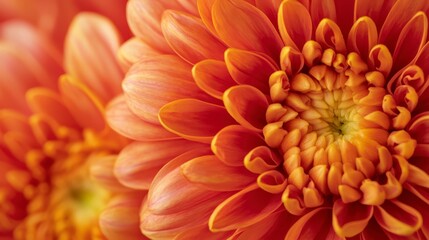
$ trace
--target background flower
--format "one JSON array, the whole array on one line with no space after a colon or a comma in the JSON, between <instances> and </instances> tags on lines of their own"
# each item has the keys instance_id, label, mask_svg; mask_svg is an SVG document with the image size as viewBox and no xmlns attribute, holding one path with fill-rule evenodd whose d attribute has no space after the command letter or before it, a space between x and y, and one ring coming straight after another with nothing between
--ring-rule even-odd
<instances>
[{"instance_id":1,"label":"background flower","mask_svg":"<svg viewBox=\"0 0 429 240\"><path fill-rule=\"evenodd\" d=\"M0 198L2 203L0 207L0 239L57 239L62 238L85 239L104 239L106 234L112 239L118 238L118 232L123 230L122 238L134 232L124 230L127 224L136 229L138 222L138 214L128 214L119 231L115 225L103 224L100 229L99 221L101 212L109 207L103 214L104 222L111 223L119 216L123 208L122 204L127 203L126 209L134 208L123 196L132 195L134 199L142 199L142 193L134 194L120 185L113 176L112 168L118 151L129 141L114 133L106 124L104 118L104 105L121 91L120 86L123 77L123 73L116 60L116 52L122 40L119 32L112 22L105 17L92 13L81 13L73 20L67 34L63 59L63 50L59 49L51 35L31 21L13 20L2 23L0 31L0 70L2 77L0 82Z\"/></svg>"},{"instance_id":2,"label":"background flower","mask_svg":"<svg viewBox=\"0 0 429 240\"><path fill-rule=\"evenodd\" d=\"M135 36L121 47L120 58L125 68L129 68L123 87L125 94L110 105L107 115L110 124L116 131L136 141L121 152L115 166L115 173L121 183L131 188L149 191L141 213L141 231L151 238L160 239L224 238L245 239L340 239L356 237L366 239L428 238L429 217L424 209L428 203L428 146L427 127L428 119L427 12L429 8L427 1L410 2L405 0L391 1L258 1L230 0L166 1L131 0L126 8L129 24Z\"/></svg>"}]
</instances>

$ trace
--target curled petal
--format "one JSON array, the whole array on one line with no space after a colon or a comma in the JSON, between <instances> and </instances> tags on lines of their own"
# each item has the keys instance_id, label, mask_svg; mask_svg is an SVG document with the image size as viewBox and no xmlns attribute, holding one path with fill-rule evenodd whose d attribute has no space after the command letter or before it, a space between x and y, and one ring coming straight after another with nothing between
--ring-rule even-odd
<instances>
[{"instance_id":1,"label":"curled petal","mask_svg":"<svg viewBox=\"0 0 429 240\"><path fill-rule=\"evenodd\" d=\"M352 203L344 203L341 199L336 200L333 206L333 227L335 231L339 236L346 237L352 237L362 232L366 227L373 214L373 206L369 206L363 205L358 202Z\"/></svg>"},{"instance_id":2,"label":"curled petal","mask_svg":"<svg viewBox=\"0 0 429 240\"><path fill-rule=\"evenodd\" d=\"M209 59L202 61L195 64L192 70L192 74L196 83L200 89L204 91L208 94L218 99L222 100L223 93L229 88L236 84L229 74L226 64L222 61Z\"/></svg>"},{"instance_id":3,"label":"curled petal","mask_svg":"<svg viewBox=\"0 0 429 240\"><path fill-rule=\"evenodd\" d=\"M213 4L212 13L213 24L220 38L229 45L227 46L253 51L263 52L274 59L278 59L281 48L283 44L277 32L266 15L258 9L250 4L242 0L218 0ZM246 32L242 30L246 28Z\"/></svg>"},{"instance_id":4,"label":"curled petal","mask_svg":"<svg viewBox=\"0 0 429 240\"><path fill-rule=\"evenodd\" d=\"M261 174L265 172L266 171L271 170L277 167L281 161L280 160L280 159L277 155L273 150L266 146L258 146L253 149L245 156L244 161L244 165L247 169L248 170L254 173Z\"/></svg>"},{"instance_id":5,"label":"curled petal","mask_svg":"<svg viewBox=\"0 0 429 240\"><path fill-rule=\"evenodd\" d=\"M365 16L358 19L354 24L351 29L349 33L348 40L348 47L362 56L363 60L367 58L370 50L376 45L378 36L377 28L374 22L371 18Z\"/></svg>"},{"instance_id":6,"label":"curled petal","mask_svg":"<svg viewBox=\"0 0 429 240\"><path fill-rule=\"evenodd\" d=\"M232 78L239 84L246 84L251 85L259 89L264 93L269 93L269 87L268 82L270 75L278 69L275 63L265 55L253 52L229 48L225 53L225 62Z\"/></svg>"},{"instance_id":7,"label":"curled petal","mask_svg":"<svg viewBox=\"0 0 429 240\"><path fill-rule=\"evenodd\" d=\"M258 133L249 130L239 125L232 125L225 128L218 132L211 143L211 148L214 154L223 162L227 165L232 166L243 166L243 162L245 157L248 152L256 147L266 145L263 139ZM243 141L244 138L247 141Z\"/></svg>"},{"instance_id":8,"label":"curled petal","mask_svg":"<svg viewBox=\"0 0 429 240\"><path fill-rule=\"evenodd\" d=\"M234 124L234 121L223 107L198 100L194 99L180 99L167 104L162 107L159 112L159 119L162 125L168 130L185 138L206 143L210 143L213 137L219 131L226 126Z\"/></svg>"},{"instance_id":9,"label":"curled petal","mask_svg":"<svg viewBox=\"0 0 429 240\"><path fill-rule=\"evenodd\" d=\"M333 21L328 19L323 19L319 24L316 30L315 36L317 41L324 47L327 48L331 48L337 51L338 52L343 53L346 51L346 47L342 32L338 25Z\"/></svg>"},{"instance_id":10,"label":"curled petal","mask_svg":"<svg viewBox=\"0 0 429 240\"><path fill-rule=\"evenodd\" d=\"M417 116L413 119L408 129L410 129L408 131L412 137L412 138L416 139L418 143L429 143L429 135L427 130L429 129L429 115L428 113L424 113Z\"/></svg>"},{"instance_id":11,"label":"curled petal","mask_svg":"<svg viewBox=\"0 0 429 240\"><path fill-rule=\"evenodd\" d=\"M285 178L283 174L275 170L272 170L265 172L258 176L257 183L260 188L270 193L275 194L281 193L285 188L287 184L287 180Z\"/></svg>"},{"instance_id":12,"label":"curled petal","mask_svg":"<svg viewBox=\"0 0 429 240\"><path fill-rule=\"evenodd\" d=\"M246 85L240 85L229 88L223 95L223 99L226 109L231 116L239 123L244 127L248 128L251 130L260 131L266 124L265 113L268 107L268 103L267 99L264 94L257 89L253 87Z\"/></svg>"},{"instance_id":13,"label":"curled petal","mask_svg":"<svg viewBox=\"0 0 429 240\"><path fill-rule=\"evenodd\" d=\"M308 11L302 4L297 1L288 0L283 2L280 6L278 11L279 19L279 30L282 38L286 46L292 46L297 50L301 50L305 43L311 39L313 26L312 22L311 17Z\"/></svg>"},{"instance_id":14,"label":"curled petal","mask_svg":"<svg viewBox=\"0 0 429 240\"><path fill-rule=\"evenodd\" d=\"M382 45L375 45L371 50L369 54L369 66L373 69L381 72L386 77L388 76L392 68L393 62L392 56L390 52L386 46Z\"/></svg>"},{"instance_id":15,"label":"curled petal","mask_svg":"<svg viewBox=\"0 0 429 240\"><path fill-rule=\"evenodd\" d=\"M220 204L213 212L209 220L209 226L212 231L222 231L235 229L249 226L266 218L281 206L280 196L276 194L272 194L264 191L254 184L233 195Z\"/></svg>"},{"instance_id":16,"label":"curled petal","mask_svg":"<svg viewBox=\"0 0 429 240\"><path fill-rule=\"evenodd\" d=\"M402 236L406 236L412 234L418 230L421 226L423 221L422 216L417 210L412 207L405 204L397 200L390 200L380 206L376 206L374 210L374 214L375 218L380 226L386 230L397 235Z\"/></svg>"}]
</instances>

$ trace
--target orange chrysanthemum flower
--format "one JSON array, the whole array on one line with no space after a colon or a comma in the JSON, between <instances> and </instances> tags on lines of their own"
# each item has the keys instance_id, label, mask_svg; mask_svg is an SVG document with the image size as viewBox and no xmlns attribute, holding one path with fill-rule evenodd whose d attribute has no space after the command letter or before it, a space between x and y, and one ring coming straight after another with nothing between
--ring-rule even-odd
<instances>
[{"instance_id":1,"label":"orange chrysanthemum flower","mask_svg":"<svg viewBox=\"0 0 429 240\"><path fill-rule=\"evenodd\" d=\"M427 42L429 2L425 0L410 1L276 0L269 1L249 0L208 0L170 1L131 0L128 5L128 21L136 37L121 46L120 57L124 66L131 66L123 84L125 95L113 102L107 114L111 126L120 133L137 141L125 148L117 160L114 172L121 182L131 188L150 191L141 211L141 231L152 239L358 239L429 239L429 233L429 83L429 46Z\"/></svg>"},{"instance_id":2,"label":"orange chrysanthemum flower","mask_svg":"<svg viewBox=\"0 0 429 240\"><path fill-rule=\"evenodd\" d=\"M123 211L121 205L127 204L127 208L138 209L138 205L129 200L141 199L142 193L133 193L121 186L112 175L113 164L119 151L128 141L115 133L107 126L104 117L104 108L108 101L120 93L123 72L116 60L116 53L121 41L117 29L107 18L91 13L84 13L77 16L71 25L65 42L64 65L67 74L63 75L62 54L58 52L53 43L36 29L25 23L15 21L6 23L0 28L0 72L2 76L0 82L0 239L105 239L105 235L113 239L127 226L138 226L138 215L131 212L123 221L120 230L112 223Z\"/></svg>"}]
</instances>

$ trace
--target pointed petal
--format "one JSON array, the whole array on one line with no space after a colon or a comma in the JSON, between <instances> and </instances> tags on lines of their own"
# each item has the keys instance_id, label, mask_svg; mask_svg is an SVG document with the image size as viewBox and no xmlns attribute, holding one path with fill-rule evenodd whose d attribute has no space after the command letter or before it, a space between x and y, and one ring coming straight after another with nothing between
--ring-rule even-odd
<instances>
[{"instance_id":1,"label":"pointed petal","mask_svg":"<svg viewBox=\"0 0 429 240\"><path fill-rule=\"evenodd\" d=\"M386 201L382 206L375 206L374 214L375 218L382 228L394 234L402 236L406 236L411 234L417 231L421 227L422 223L422 216L417 210L412 207L405 204L397 200Z\"/></svg>"},{"instance_id":2,"label":"pointed petal","mask_svg":"<svg viewBox=\"0 0 429 240\"><path fill-rule=\"evenodd\" d=\"M214 138L211 144L211 148L214 154L223 162L227 165L232 166L243 166L244 157L246 156L248 152L256 147L265 145L264 139L258 133L249 130L239 125L233 125L225 128L218 132ZM244 138L247 141L243 141Z\"/></svg>"},{"instance_id":3,"label":"pointed petal","mask_svg":"<svg viewBox=\"0 0 429 240\"><path fill-rule=\"evenodd\" d=\"M201 19L176 11L167 10L163 14L161 26L164 36L166 40L174 51L185 60L193 64L205 59L214 59L223 60L223 53L226 49L226 46L213 36L204 25Z\"/></svg>"},{"instance_id":4,"label":"pointed petal","mask_svg":"<svg viewBox=\"0 0 429 240\"><path fill-rule=\"evenodd\" d=\"M190 97L201 98L210 98L198 88L193 80L191 73L191 66L178 57L171 55L160 55L158 56L144 58L132 67L125 78L123 85L123 89L127 98L127 102L133 113L145 120L152 123L159 123L158 116L159 109L164 105L174 100Z\"/></svg>"},{"instance_id":5,"label":"pointed petal","mask_svg":"<svg viewBox=\"0 0 429 240\"><path fill-rule=\"evenodd\" d=\"M335 50L337 52L343 53L346 51L346 47L342 32L338 25L333 21L329 19L323 19L319 24L317 27L315 35L316 40L325 48L331 48Z\"/></svg>"},{"instance_id":6,"label":"pointed petal","mask_svg":"<svg viewBox=\"0 0 429 240\"><path fill-rule=\"evenodd\" d=\"M393 56L394 63L393 70L398 70L407 65L412 61L423 46L426 43L428 30L428 20L426 14L422 12L419 12L411 18L404 27L401 32L397 41Z\"/></svg>"},{"instance_id":7,"label":"pointed petal","mask_svg":"<svg viewBox=\"0 0 429 240\"><path fill-rule=\"evenodd\" d=\"M360 18L355 22L350 31L348 37L348 46L349 50L357 52L364 60L368 58L369 52L376 44L378 39L378 35L377 28L374 22L371 18L365 16Z\"/></svg>"},{"instance_id":8,"label":"pointed petal","mask_svg":"<svg viewBox=\"0 0 429 240\"><path fill-rule=\"evenodd\" d=\"M100 99L104 103L105 103L120 93L121 89L120 85L124 74L116 59L116 54L119 48L120 42L118 33L112 22L103 16L89 13L84 13L78 15L72 22L67 36L65 42L65 53L64 62L67 73L78 79L88 86Z\"/></svg>"},{"instance_id":9,"label":"pointed petal","mask_svg":"<svg viewBox=\"0 0 429 240\"><path fill-rule=\"evenodd\" d=\"M240 85L229 88L224 94L223 97L224 104L229 114L239 123L243 126L251 130L258 131L260 132L267 123L265 118L265 114L268 107L268 103L267 99L264 94L254 87L247 85Z\"/></svg>"},{"instance_id":10,"label":"pointed petal","mask_svg":"<svg viewBox=\"0 0 429 240\"><path fill-rule=\"evenodd\" d=\"M208 59L198 63L193 67L192 72L195 81L199 88L206 92L208 94L218 99L222 100L223 93L230 87L237 85L231 77L229 73L225 63L222 61Z\"/></svg>"},{"instance_id":11,"label":"pointed petal","mask_svg":"<svg viewBox=\"0 0 429 240\"><path fill-rule=\"evenodd\" d=\"M269 92L269 79L270 75L279 69L273 61L269 58L261 54L253 52L230 48L225 53L225 62L227 66L229 72L231 76L237 83L242 84L246 84L251 85L261 90L263 93L268 94Z\"/></svg>"},{"instance_id":12,"label":"pointed petal","mask_svg":"<svg viewBox=\"0 0 429 240\"><path fill-rule=\"evenodd\" d=\"M336 21L336 8L334 0L312 0L310 5L310 11L312 18L312 20L314 27L318 26L321 20L325 18L331 19L332 21Z\"/></svg>"},{"instance_id":13,"label":"pointed petal","mask_svg":"<svg viewBox=\"0 0 429 240\"><path fill-rule=\"evenodd\" d=\"M224 127L235 123L234 121L223 107L205 102L195 99L181 99L169 103L165 105L160 109L159 116L160 122L166 129L187 139L206 143L210 143L215 134Z\"/></svg>"},{"instance_id":14,"label":"pointed petal","mask_svg":"<svg viewBox=\"0 0 429 240\"><path fill-rule=\"evenodd\" d=\"M138 117L131 112L127 104L124 96L119 96L110 102L107 108L106 115L106 120L111 128L122 135L128 138L140 141L164 140L171 139L180 138L164 129L161 125L157 124L153 124L143 120Z\"/></svg>"},{"instance_id":15,"label":"pointed petal","mask_svg":"<svg viewBox=\"0 0 429 240\"><path fill-rule=\"evenodd\" d=\"M26 92L26 97L28 104L34 113L37 113L54 120L59 124L74 128L78 126L76 122L64 104L62 100L60 95L54 91L46 88L33 88Z\"/></svg>"},{"instance_id":16,"label":"pointed petal","mask_svg":"<svg viewBox=\"0 0 429 240\"><path fill-rule=\"evenodd\" d=\"M285 239L317 239L319 238L324 239L328 239L327 236L332 236L332 233L336 234L332 228L332 224L331 219L332 210L327 208L320 207L315 209L300 217L298 221L297 221L290 227Z\"/></svg>"},{"instance_id":17,"label":"pointed petal","mask_svg":"<svg viewBox=\"0 0 429 240\"><path fill-rule=\"evenodd\" d=\"M104 108L102 104L99 99L95 96L93 92L84 85L71 77L66 75L60 79L59 88L65 104L74 118L79 124L82 128L91 128L98 131L103 129L106 124L104 118ZM80 101L76 101L77 98Z\"/></svg>"},{"instance_id":18,"label":"pointed petal","mask_svg":"<svg viewBox=\"0 0 429 240\"><path fill-rule=\"evenodd\" d=\"M190 150L203 147L204 145L181 139L175 140L168 140L153 142L136 142L132 143L123 149L119 155L116 162L114 171L116 176L121 183L130 188L137 189L148 189L154 177L163 166L170 161L181 154Z\"/></svg>"},{"instance_id":19,"label":"pointed petal","mask_svg":"<svg viewBox=\"0 0 429 240\"><path fill-rule=\"evenodd\" d=\"M243 189L256 179L256 175L252 174L243 167L232 167L226 165L213 155L209 155L196 158L189 161L182 165L181 168L183 174L190 182L202 185L204 187L210 190L221 191L235 191Z\"/></svg>"},{"instance_id":20,"label":"pointed petal","mask_svg":"<svg viewBox=\"0 0 429 240\"><path fill-rule=\"evenodd\" d=\"M373 206L364 205L358 202L350 203L345 203L340 199L335 201L333 208L333 226L336 232L339 236L346 237L352 237L362 232L366 227L373 214Z\"/></svg>"},{"instance_id":21,"label":"pointed petal","mask_svg":"<svg viewBox=\"0 0 429 240\"><path fill-rule=\"evenodd\" d=\"M288 0L283 2L280 6L278 16L279 14L279 30L282 38L286 46L292 46L297 50L301 50L305 43L311 39L313 28L312 20L310 15L307 9L302 4L297 1L292 0Z\"/></svg>"},{"instance_id":22,"label":"pointed petal","mask_svg":"<svg viewBox=\"0 0 429 240\"><path fill-rule=\"evenodd\" d=\"M372 19L375 23L377 27L377 29L381 29L382 26L386 17L391 9L396 0L375 1L371 0L356 0L355 5L354 11L354 16L355 20L356 20L362 17L366 16Z\"/></svg>"},{"instance_id":23,"label":"pointed petal","mask_svg":"<svg viewBox=\"0 0 429 240\"><path fill-rule=\"evenodd\" d=\"M217 0L212 7L212 17L214 26L220 38L231 47L261 52L266 54L274 59L278 59L281 48L283 44L277 32L266 15L258 9L250 4L242 0Z\"/></svg>"},{"instance_id":24,"label":"pointed petal","mask_svg":"<svg viewBox=\"0 0 429 240\"><path fill-rule=\"evenodd\" d=\"M391 10L387 16L385 21L380 31L379 43L386 45L392 53L398 40L400 33L403 29L409 20L419 11L426 11L429 7L429 2L425 0L415 0L411 6L407 0L397 0L394 4ZM404 9L408 9L405 12Z\"/></svg>"},{"instance_id":25,"label":"pointed petal","mask_svg":"<svg viewBox=\"0 0 429 240\"><path fill-rule=\"evenodd\" d=\"M232 230L249 226L268 217L281 206L281 196L278 194L272 194L264 191L254 184L233 195L220 204L213 212L209 220L209 226L212 231L221 231Z\"/></svg>"}]
</instances>

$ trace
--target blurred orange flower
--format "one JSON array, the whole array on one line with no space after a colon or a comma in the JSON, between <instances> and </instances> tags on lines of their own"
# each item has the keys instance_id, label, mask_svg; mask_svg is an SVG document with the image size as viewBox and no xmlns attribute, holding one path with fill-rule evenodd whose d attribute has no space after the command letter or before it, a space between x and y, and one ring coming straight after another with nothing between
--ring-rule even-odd
<instances>
[{"instance_id":1,"label":"blurred orange flower","mask_svg":"<svg viewBox=\"0 0 429 240\"><path fill-rule=\"evenodd\" d=\"M290 0L226 0L170 1L130 0L127 7L129 25L135 36L120 48L120 61L129 70L123 85L125 96L116 99L109 107L106 118L116 131L136 141L121 152L115 166L115 173L121 183L133 189L150 190L141 212L141 231L152 239L342 239L349 238L370 239L429 238L429 150L429 64L429 45L427 41L429 2L425 0L353 1L331 0L326 1Z\"/></svg>"},{"instance_id":2,"label":"blurred orange flower","mask_svg":"<svg viewBox=\"0 0 429 240\"><path fill-rule=\"evenodd\" d=\"M135 231L127 231L127 226L138 230L138 216L135 212L141 206L129 200L142 199L142 193L135 194L126 189L114 178L112 170L116 155L128 141L111 130L106 124L104 118L105 106L108 101L120 93L123 72L116 59L116 53L122 40L118 30L108 18L94 13L80 13L71 23L66 38L63 63L62 55L51 39L40 29L26 22L14 20L3 23L0 29L0 87L0 203L0 239L104 239L108 236L112 239L118 239L118 233L137 235ZM129 214L123 221L120 229L109 221L130 209L134 210L134 214ZM100 217L104 222L100 228Z\"/></svg>"}]
</instances>

